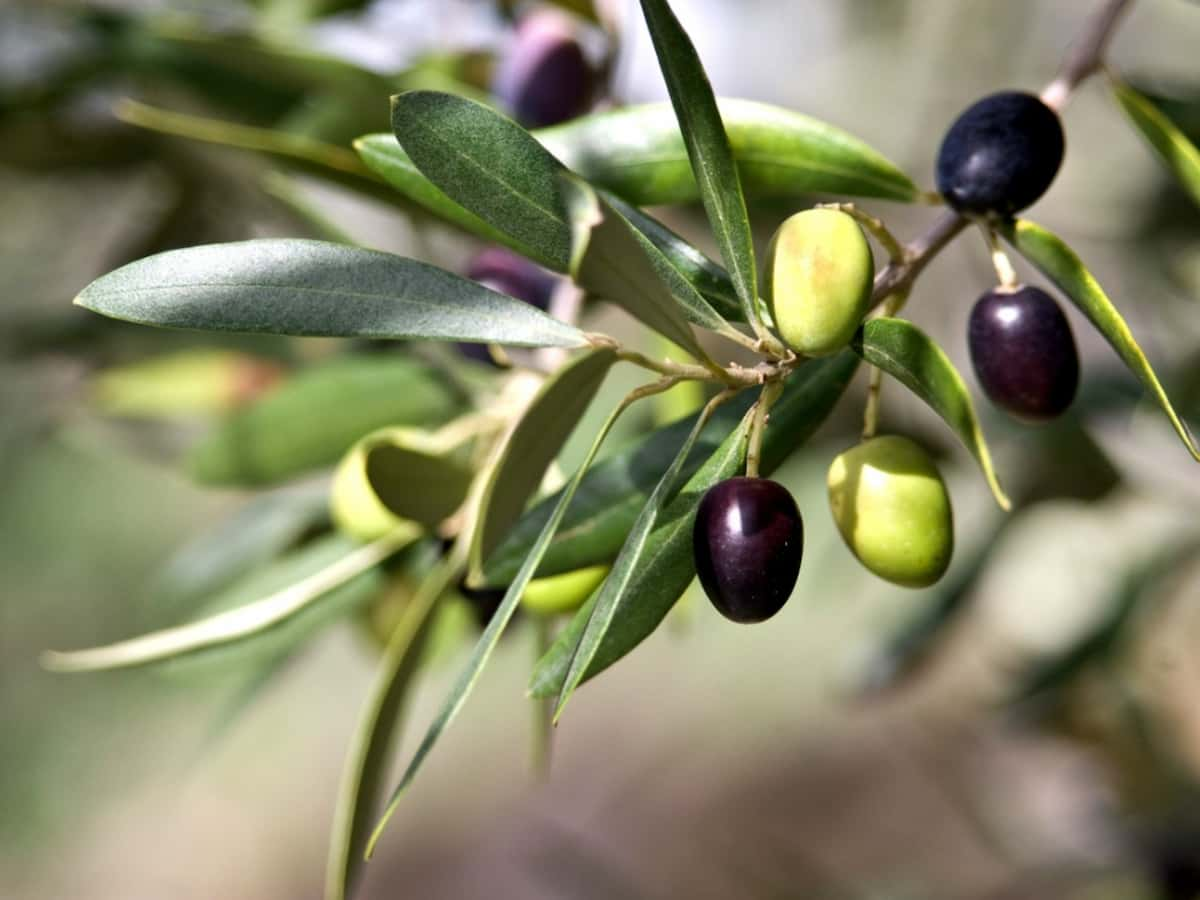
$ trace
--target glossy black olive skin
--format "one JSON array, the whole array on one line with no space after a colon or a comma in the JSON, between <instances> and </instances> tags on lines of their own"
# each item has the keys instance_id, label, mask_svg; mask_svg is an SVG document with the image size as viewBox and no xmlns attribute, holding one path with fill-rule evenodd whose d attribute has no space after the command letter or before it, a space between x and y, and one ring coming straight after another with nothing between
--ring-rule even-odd
<instances>
[{"instance_id":1,"label":"glossy black olive skin","mask_svg":"<svg viewBox=\"0 0 1200 900\"><path fill-rule=\"evenodd\" d=\"M500 61L493 80L493 90L519 123L528 128L548 127L577 117L590 107L595 86L593 71L566 18L551 10L538 10L523 18L518 26L512 43Z\"/></svg>"},{"instance_id":2,"label":"glossy black olive skin","mask_svg":"<svg viewBox=\"0 0 1200 900\"><path fill-rule=\"evenodd\" d=\"M703 588L715 607L730 620L741 623L765 621L780 610L792 592L800 569L803 546L803 523L794 499L782 485L768 479L736 477L717 484L706 493L699 506L693 532L693 547L697 573Z\"/></svg>"},{"instance_id":3,"label":"glossy black olive skin","mask_svg":"<svg viewBox=\"0 0 1200 900\"><path fill-rule=\"evenodd\" d=\"M1060 167L1064 152L1064 135L1058 115L1034 95L1020 92L1002 92L984 97L961 114L945 135L937 157L936 176L938 190L951 207L963 213L1006 217L1034 203L1052 183Z\"/></svg>"},{"instance_id":4,"label":"glossy black olive skin","mask_svg":"<svg viewBox=\"0 0 1200 900\"><path fill-rule=\"evenodd\" d=\"M997 289L984 294L973 307L968 326L968 344L972 362L978 381L991 401L1018 419L1033 423L1049 421L1063 413L1071 404L1079 383L1079 361L1075 342L1067 319L1057 302L1043 290L1027 286L1011 291Z\"/></svg>"}]
</instances>

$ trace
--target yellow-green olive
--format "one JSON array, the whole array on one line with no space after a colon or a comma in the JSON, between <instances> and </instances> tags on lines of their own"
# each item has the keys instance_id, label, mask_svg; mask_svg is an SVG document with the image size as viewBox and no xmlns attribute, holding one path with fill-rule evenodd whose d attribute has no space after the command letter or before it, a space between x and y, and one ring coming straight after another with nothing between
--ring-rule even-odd
<instances>
[{"instance_id":1,"label":"yellow-green olive","mask_svg":"<svg viewBox=\"0 0 1200 900\"><path fill-rule=\"evenodd\" d=\"M764 293L780 337L793 350L808 356L823 356L835 353L848 344L868 310L873 281L874 267L872 252L861 227L850 215L833 209L811 209L797 213L786 220L775 233L768 250L764 272Z\"/></svg>"},{"instance_id":2,"label":"yellow-green olive","mask_svg":"<svg viewBox=\"0 0 1200 900\"><path fill-rule=\"evenodd\" d=\"M932 459L919 445L901 436L884 436L871 439L835 457L827 476L832 515L847 546L867 569L886 580L905 587L927 587L940 579L949 565L953 548L953 526L951 506L946 487Z\"/></svg>"},{"instance_id":3,"label":"yellow-green olive","mask_svg":"<svg viewBox=\"0 0 1200 900\"><path fill-rule=\"evenodd\" d=\"M521 598L521 604L526 611L539 615L551 615L572 612L582 605L607 576L610 566L602 564L583 568L558 575L534 579L529 582Z\"/></svg>"}]
</instances>

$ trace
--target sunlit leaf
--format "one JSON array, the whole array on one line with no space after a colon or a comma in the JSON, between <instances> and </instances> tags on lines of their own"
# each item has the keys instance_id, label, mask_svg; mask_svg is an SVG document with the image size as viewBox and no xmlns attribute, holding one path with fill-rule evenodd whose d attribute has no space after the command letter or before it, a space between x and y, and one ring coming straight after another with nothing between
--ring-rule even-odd
<instances>
[{"instance_id":1,"label":"sunlit leaf","mask_svg":"<svg viewBox=\"0 0 1200 900\"><path fill-rule=\"evenodd\" d=\"M1058 237L1035 223L1025 220L1018 220L1006 225L1002 232L1010 243L1031 263L1046 275L1087 317L1109 343L1128 368L1153 396L1167 416L1194 459L1200 462L1200 450L1186 424L1175 411L1166 393L1124 319L1076 254Z\"/></svg>"},{"instance_id":2,"label":"sunlit leaf","mask_svg":"<svg viewBox=\"0 0 1200 900\"><path fill-rule=\"evenodd\" d=\"M1200 151L1176 125L1153 103L1134 88L1114 78L1111 82L1113 93L1121 108L1196 204L1200 206Z\"/></svg>"},{"instance_id":3,"label":"sunlit leaf","mask_svg":"<svg viewBox=\"0 0 1200 900\"><path fill-rule=\"evenodd\" d=\"M926 334L906 319L878 318L866 322L852 345L866 360L901 382L931 407L950 427L979 464L995 499L1002 509L1011 509L1011 503L1000 487L986 442L967 386L943 350Z\"/></svg>"}]
</instances>

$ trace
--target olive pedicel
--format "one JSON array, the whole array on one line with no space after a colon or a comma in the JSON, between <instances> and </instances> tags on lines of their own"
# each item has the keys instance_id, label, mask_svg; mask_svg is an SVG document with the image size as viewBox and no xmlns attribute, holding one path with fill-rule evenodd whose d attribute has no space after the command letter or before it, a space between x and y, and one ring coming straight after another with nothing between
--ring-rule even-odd
<instances>
[{"instance_id":1,"label":"olive pedicel","mask_svg":"<svg viewBox=\"0 0 1200 900\"><path fill-rule=\"evenodd\" d=\"M493 82L493 91L518 121L527 128L539 128L558 124L580 115L590 107L595 89L595 77L568 17L552 10L538 10L524 17L518 25L513 41L499 62Z\"/></svg>"},{"instance_id":2,"label":"olive pedicel","mask_svg":"<svg viewBox=\"0 0 1200 900\"><path fill-rule=\"evenodd\" d=\"M1015 290L995 289L983 295L974 305L968 324L968 346L973 367L980 385L993 403L1016 418L1033 423L1049 421L1063 413L1073 401L1079 383L1079 364L1076 346L1068 320L1057 302L1045 292L1035 287L1024 286Z\"/></svg>"},{"instance_id":3,"label":"olive pedicel","mask_svg":"<svg viewBox=\"0 0 1200 900\"><path fill-rule=\"evenodd\" d=\"M693 547L697 573L702 586L715 607L725 616L735 622L750 623L766 620L779 611L790 596L798 576L803 548L803 523L795 502L790 493L777 482L762 478L734 477L709 488L699 505L693 531Z\"/></svg>"},{"instance_id":4,"label":"olive pedicel","mask_svg":"<svg viewBox=\"0 0 1200 900\"><path fill-rule=\"evenodd\" d=\"M905 437L891 435L872 438L836 457L828 471L828 489L832 515L847 546L865 567L883 579L902 586L915 588L931 586L941 578L950 563L953 547L953 527L951 507L946 487L932 459L920 445Z\"/></svg>"},{"instance_id":5,"label":"olive pedicel","mask_svg":"<svg viewBox=\"0 0 1200 900\"><path fill-rule=\"evenodd\" d=\"M959 212L1006 217L1034 203L1052 183L1062 162L1064 150L1064 136L1059 116L1035 95L1021 92L1001 92L983 98L963 112L946 133L937 156L936 177L938 190L950 206Z\"/></svg>"},{"instance_id":6,"label":"olive pedicel","mask_svg":"<svg viewBox=\"0 0 1200 900\"><path fill-rule=\"evenodd\" d=\"M808 356L825 356L839 351L848 344L869 308L874 272L872 252L861 227L849 214L831 209L809 209L791 216L777 230L769 246L764 267L764 294L780 337L793 350Z\"/></svg>"}]
</instances>

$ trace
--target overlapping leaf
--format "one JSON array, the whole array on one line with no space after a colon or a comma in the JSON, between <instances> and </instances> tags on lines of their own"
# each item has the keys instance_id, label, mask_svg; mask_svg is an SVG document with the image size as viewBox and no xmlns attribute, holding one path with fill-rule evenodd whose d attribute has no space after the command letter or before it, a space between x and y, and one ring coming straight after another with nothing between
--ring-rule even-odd
<instances>
[{"instance_id":1,"label":"overlapping leaf","mask_svg":"<svg viewBox=\"0 0 1200 900\"><path fill-rule=\"evenodd\" d=\"M1025 220L1018 220L1006 225L1003 232L1007 240L1031 263L1041 271L1078 307L1105 338L1125 364L1151 394L1168 417L1177 433L1194 459L1200 462L1200 450L1187 426L1174 409L1166 393L1124 319L1098 283L1075 253L1058 237L1035 223Z\"/></svg>"},{"instance_id":2,"label":"overlapping leaf","mask_svg":"<svg viewBox=\"0 0 1200 900\"><path fill-rule=\"evenodd\" d=\"M1200 151L1163 111L1134 88L1114 78L1111 83L1113 93L1121 108L1196 204L1200 206Z\"/></svg>"},{"instance_id":3,"label":"overlapping leaf","mask_svg":"<svg viewBox=\"0 0 1200 900\"><path fill-rule=\"evenodd\" d=\"M936 343L912 323L902 319L878 318L866 322L852 345L866 361L878 367L901 382L923 400L946 422L977 461L998 504L1007 511L1011 506L997 479L989 450L982 432L968 388L948 357Z\"/></svg>"}]
</instances>

